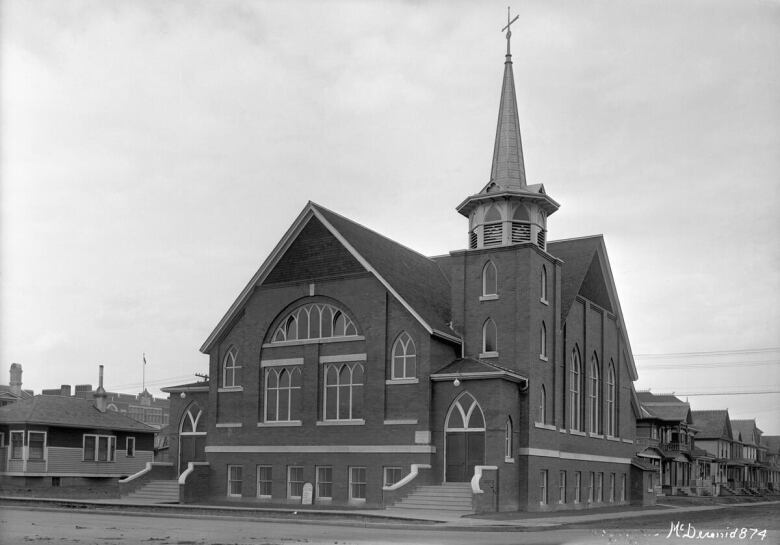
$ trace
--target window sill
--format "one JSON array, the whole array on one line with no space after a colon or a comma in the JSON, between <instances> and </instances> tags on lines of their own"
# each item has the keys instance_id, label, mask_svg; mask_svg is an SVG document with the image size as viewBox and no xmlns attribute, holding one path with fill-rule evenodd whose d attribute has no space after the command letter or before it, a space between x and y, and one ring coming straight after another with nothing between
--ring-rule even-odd
<instances>
[{"instance_id":1,"label":"window sill","mask_svg":"<svg viewBox=\"0 0 780 545\"><path fill-rule=\"evenodd\" d=\"M257 499L264 500L271 500L273 496L269 495L259 495L258 494Z\"/></svg>"},{"instance_id":2,"label":"window sill","mask_svg":"<svg viewBox=\"0 0 780 545\"><path fill-rule=\"evenodd\" d=\"M556 426L552 425L550 425L538 422L535 422L534 425L537 428L545 429L553 431L557 430Z\"/></svg>"},{"instance_id":3,"label":"window sill","mask_svg":"<svg viewBox=\"0 0 780 545\"><path fill-rule=\"evenodd\" d=\"M242 427L242 423L217 423L216 426L218 428L238 428Z\"/></svg>"},{"instance_id":4,"label":"window sill","mask_svg":"<svg viewBox=\"0 0 780 545\"><path fill-rule=\"evenodd\" d=\"M512 463L512 465L515 461L514 458L509 457L505 457L504 461L506 462L504 463Z\"/></svg>"},{"instance_id":5,"label":"window sill","mask_svg":"<svg viewBox=\"0 0 780 545\"><path fill-rule=\"evenodd\" d=\"M318 426L331 426L354 425L365 425L365 419L353 419L351 420L333 420L317 421L316 424Z\"/></svg>"},{"instance_id":6,"label":"window sill","mask_svg":"<svg viewBox=\"0 0 780 545\"><path fill-rule=\"evenodd\" d=\"M256 427L298 427L302 426L302 421L298 420L293 420L289 421L274 421L258 422Z\"/></svg>"},{"instance_id":7,"label":"window sill","mask_svg":"<svg viewBox=\"0 0 780 545\"><path fill-rule=\"evenodd\" d=\"M496 351L491 351L489 352L485 352L478 354L478 358L484 359L493 358L498 358L500 354Z\"/></svg>"},{"instance_id":8,"label":"window sill","mask_svg":"<svg viewBox=\"0 0 780 545\"><path fill-rule=\"evenodd\" d=\"M540 354L539 357L540 360L543 361L548 362L549 360L547 356Z\"/></svg>"},{"instance_id":9,"label":"window sill","mask_svg":"<svg viewBox=\"0 0 780 545\"><path fill-rule=\"evenodd\" d=\"M618 437L612 436L607 434L606 439L610 441L620 442L622 440Z\"/></svg>"},{"instance_id":10,"label":"window sill","mask_svg":"<svg viewBox=\"0 0 780 545\"><path fill-rule=\"evenodd\" d=\"M350 498L349 501L350 504L355 504L362 505L366 503L366 499L364 498Z\"/></svg>"},{"instance_id":11,"label":"window sill","mask_svg":"<svg viewBox=\"0 0 780 545\"><path fill-rule=\"evenodd\" d=\"M392 385L413 384L419 384L419 378L395 378L393 379L387 379L385 382L386 385Z\"/></svg>"},{"instance_id":12,"label":"window sill","mask_svg":"<svg viewBox=\"0 0 780 545\"><path fill-rule=\"evenodd\" d=\"M222 387L218 388L218 392L221 393L238 392L242 392L244 387L240 386L234 386L232 387Z\"/></svg>"},{"instance_id":13,"label":"window sill","mask_svg":"<svg viewBox=\"0 0 780 545\"><path fill-rule=\"evenodd\" d=\"M418 425L418 419L388 419L384 421L384 425Z\"/></svg>"},{"instance_id":14,"label":"window sill","mask_svg":"<svg viewBox=\"0 0 780 545\"><path fill-rule=\"evenodd\" d=\"M595 432L590 432L589 431L588 436L594 438L603 439L606 437L602 434L594 433Z\"/></svg>"},{"instance_id":15,"label":"window sill","mask_svg":"<svg viewBox=\"0 0 780 545\"><path fill-rule=\"evenodd\" d=\"M549 301L543 298L540 298L540 303L545 304L543 305L549 306Z\"/></svg>"},{"instance_id":16,"label":"window sill","mask_svg":"<svg viewBox=\"0 0 780 545\"><path fill-rule=\"evenodd\" d=\"M578 430L573 429L569 429L569 433L573 435L577 435L585 437L587 435L585 432Z\"/></svg>"},{"instance_id":17,"label":"window sill","mask_svg":"<svg viewBox=\"0 0 780 545\"><path fill-rule=\"evenodd\" d=\"M498 298L499 298L497 294L486 294L488 295L483 295L479 297L479 301L483 301L498 300Z\"/></svg>"}]
</instances>

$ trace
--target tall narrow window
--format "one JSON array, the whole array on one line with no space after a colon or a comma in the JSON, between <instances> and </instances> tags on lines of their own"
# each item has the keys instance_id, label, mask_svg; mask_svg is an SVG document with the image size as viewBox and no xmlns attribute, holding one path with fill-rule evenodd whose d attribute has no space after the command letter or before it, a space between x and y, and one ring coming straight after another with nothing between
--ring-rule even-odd
<instances>
[{"instance_id":1,"label":"tall narrow window","mask_svg":"<svg viewBox=\"0 0 780 545\"><path fill-rule=\"evenodd\" d=\"M542 322L540 330L540 356L543 360L547 360L547 335L546 326L544 322Z\"/></svg>"},{"instance_id":2,"label":"tall narrow window","mask_svg":"<svg viewBox=\"0 0 780 545\"><path fill-rule=\"evenodd\" d=\"M547 271L545 266L543 265L541 270L540 277L540 300L543 302L548 302L547 299L548 286Z\"/></svg>"},{"instance_id":3,"label":"tall narrow window","mask_svg":"<svg viewBox=\"0 0 780 545\"><path fill-rule=\"evenodd\" d=\"M232 497L242 497L242 466L238 465L228 465L227 468L228 477L227 488L227 496Z\"/></svg>"},{"instance_id":4,"label":"tall narrow window","mask_svg":"<svg viewBox=\"0 0 780 545\"><path fill-rule=\"evenodd\" d=\"M45 432L38 432L30 431L28 438L28 446L29 450L28 455L28 460L44 460L45 456L46 434Z\"/></svg>"},{"instance_id":5,"label":"tall narrow window","mask_svg":"<svg viewBox=\"0 0 780 545\"><path fill-rule=\"evenodd\" d=\"M349 467L349 499L353 501L365 501L366 497L366 467Z\"/></svg>"},{"instance_id":6,"label":"tall narrow window","mask_svg":"<svg viewBox=\"0 0 780 545\"><path fill-rule=\"evenodd\" d=\"M626 499L626 474L621 474L620 495L620 501L625 503Z\"/></svg>"},{"instance_id":7,"label":"tall narrow window","mask_svg":"<svg viewBox=\"0 0 780 545\"><path fill-rule=\"evenodd\" d=\"M546 402L546 390L543 384L540 389L539 403L538 406L537 423L545 424L547 419Z\"/></svg>"},{"instance_id":8,"label":"tall narrow window","mask_svg":"<svg viewBox=\"0 0 780 545\"><path fill-rule=\"evenodd\" d=\"M483 353L490 354L497 352L497 330L495 322L490 317L483 323Z\"/></svg>"},{"instance_id":9,"label":"tall narrow window","mask_svg":"<svg viewBox=\"0 0 780 545\"><path fill-rule=\"evenodd\" d=\"M129 457L133 457L135 454L135 437L127 437L126 440L126 456Z\"/></svg>"},{"instance_id":10,"label":"tall narrow window","mask_svg":"<svg viewBox=\"0 0 780 545\"><path fill-rule=\"evenodd\" d=\"M591 359L590 365L588 398L590 425L590 431L593 433L601 433L601 398L600 394L601 386L599 366L596 354L594 353Z\"/></svg>"},{"instance_id":11,"label":"tall narrow window","mask_svg":"<svg viewBox=\"0 0 780 545\"><path fill-rule=\"evenodd\" d=\"M237 350L235 347L231 347L223 359L223 387L230 388L238 385L237 370L240 369L240 365L238 365L236 360L237 356Z\"/></svg>"},{"instance_id":12,"label":"tall narrow window","mask_svg":"<svg viewBox=\"0 0 780 545\"><path fill-rule=\"evenodd\" d=\"M609 481L608 502L613 503L615 499L616 474L611 472Z\"/></svg>"},{"instance_id":13,"label":"tall narrow window","mask_svg":"<svg viewBox=\"0 0 780 545\"><path fill-rule=\"evenodd\" d=\"M548 490L548 470L540 470L540 504L544 505L548 503L547 488Z\"/></svg>"},{"instance_id":14,"label":"tall narrow window","mask_svg":"<svg viewBox=\"0 0 780 545\"><path fill-rule=\"evenodd\" d=\"M358 420L362 418L364 374L364 365L358 361L353 363L330 363L325 365L324 372L324 382L323 409L324 420Z\"/></svg>"},{"instance_id":15,"label":"tall narrow window","mask_svg":"<svg viewBox=\"0 0 780 545\"><path fill-rule=\"evenodd\" d=\"M576 471L574 475L574 497L573 499L574 503L580 503L582 495L581 494L581 471Z\"/></svg>"},{"instance_id":16,"label":"tall narrow window","mask_svg":"<svg viewBox=\"0 0 780 545\"><path fill-rule=\"evenodd\" d=\"M23 454L24 431L10 431L11 459L23 459Z\"/></svg>"},{"instance_id":17,"label":"tall narrow window","mask_svg":"<svg viewBox=\"0 0 780 545\"><path fill-rule=\"evenodd\" d=\"M576 347L572 350L570 370L570 382L569 386L570 394L570 427L575 430L582 430L582 418L580 392L581 376L581 369L579 352Z\"/></svg>"},{"instance_id":18,"label":"tall narrow window","mask_svg":"<svg viewBox=\"0 0 780 545\"><path fill-rule=\"evenodd\" d=\"M482 277L482 296L492 296L497 295L497 271L496 267L492 261L488 261L483 268Z\"/></svg>"},{"instance_id":19,"label":"tall narrow window","mask_svg":"<svg viewBox=\"0 0 780 545\"><path fill-rule=\"evenodd\" d=\"M507 417L505 428L505 459L508 460L512 459L513 455L513 429L511 417Z\"/></svg>"},{"instance_id":20,"label":"tall narrow window","mask_svg":"<svg viewBox=\"0 0 780 545\"><path fill-rule=\"evenodd\" d=\"M292 422L300 420L301 404L301 373L300 366L290 366L288 367L272 367L266 368L265 392L265 422Z\"/></svg>"},{"instance_id":21,"label":"tall narrow window","mask_svg":"<svg viewBox=\"0 0 780 545\"><path fill-rule=\"evenodd\" d=\"M611 359L610 361L607 380L607 434L611 436L617 436L617 419L616 396L616 377L614 363Z\"/></svg>"},{"instance_id":22,"label":"tall narrow window","mask_svg":"<svg viewBox=\"0 0 780 545\"><path fill-rule=\"evenodd\" d=\"M416 351L414 342L408 333L404 331L398 337L393 345L392 356L392 364L391 379L397 379L416 378Z\"/></svg>"},{"instance_id":23,"label":"tall narrow window","mask_svg":"<svg viewBox=\"0 0 780 545\"><path fill-rule=\"evenodd\" d=\"M301 498L304 484L303 470L303 466L288 466L287 486L288 490L288 498Z\"/></svg>"},{"instance_id":24,"label":"tall narrow window","mask_svg":"<svg viewBox=\"0 0 780 545\"><path fill-rule=\"evenodd\" d=\"M567 474L565 470L561 470L559 474L559 504L566 504L566 478Z\"/></svg>"},{"instance_id":25,"label":"tall narrow window","mask_svg":"<svg viewBox=\"0 0 780 545\"><path fill-rule=\"evenodd\" d=\"M598 472L597 476L596 485L596 502L603 502L603 472Z\"/></svg>"},{"instance_id":26,"label":"tall narrow window","mask_svg":"<svg viewBox=\"0 0 780 545\"><path fill-rule=\"evenodd\" d=\"M328 500L332 498L332 486L333 482L332 475L333 471L331 466L320 466L316 468L316 495L317 499Z\"/></svg>"},{"instance_id":27,"label":"tall narrow window","mask_svg":"<svg viewBox=\"0 0 780 545\"><path fill-rule=\"evenodd\" d=\"M257 465L257 497L262 498L272 498L272 466L268 465Z\"/></svg>"},{"instance_id":28,"label":"tall narrow window","mask_svg":"<svg viewBox=\"0 0 780 545\"><path fill-rule=\"evenodd\" d=\"M590 472L589 477L588 501L588 503L592 503L594 500L595 478L595 472Z\"/></svg>"}]
</instances>

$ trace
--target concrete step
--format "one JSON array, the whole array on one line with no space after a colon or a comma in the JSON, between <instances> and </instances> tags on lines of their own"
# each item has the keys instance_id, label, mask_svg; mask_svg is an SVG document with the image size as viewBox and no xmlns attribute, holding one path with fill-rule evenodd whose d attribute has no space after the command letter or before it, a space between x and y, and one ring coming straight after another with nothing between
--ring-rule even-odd
<instances>
[{"instance_id":1,"label":"concrete step","mask_svg":"<svg viewBox=\"0 0 780 545\"><path fill-rule=\"evenodd\" d=\"M123 499L130 502L145 503L178 503L179 499L179 488L177 480L159 481L151 481L139 488L123 497Z\"/></svg>"},{"instance_id":2,"label":"concrete step","mask_svg":"<svg viewBox=\"0 0 780 545\"><path fill-rule=\"evenodd\" d=\"M451 513L457 515L472 513L472 492L469 483L445 483L441 485L428 485L420 486L393 506L394 509L417 510L426 510Z\"/></svg>"}]
</instances>

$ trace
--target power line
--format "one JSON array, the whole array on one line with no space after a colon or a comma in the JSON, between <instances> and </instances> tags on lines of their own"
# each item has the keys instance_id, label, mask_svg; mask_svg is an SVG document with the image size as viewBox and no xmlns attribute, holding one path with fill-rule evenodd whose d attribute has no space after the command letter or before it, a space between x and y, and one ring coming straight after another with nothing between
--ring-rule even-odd
<instances>
[{"instance_id":1,"label":"power line","mask_svg":"<svg viewBox=\"0 0 780 545\"><path fill-rule=\"evenodd\" d=\"M686 363L649 363L641 364L641 368L648 370L661 369L698 367L705 368L728 367L750 367L764 365L780 365L780 361L770 360L750 360L746 361L712 362Z\"/></svg>"},{"instance_id":2,"label":"power line","mask_svg":"<svg viewBox=\"0 0 780 545\"><path fill-rule=\"evenodd\" d=\"M780 390L755 390L751 391L738 391L704 392L696 392L684 393L672 392L671 395L684 397L707 396L718 396L749 395L772 394L780 394ZM668 391L668 389L660 388L655 388L660 391Z\"/></svg>"},{"instance_id":3,"label":"power line","mask_svg":"<svg viewBox=\"0 0 780 545\"><path fill-rule=\"evenodd\" d=\"M660 353L634 354L634 357L639 359L644 358L657 358L680 357L713 356L721 356L737 354L752 354L776 352L780 352L780 347L764 347L766 348L744 349L713 351L688 352L668 353Z\"/></svg>"}]
</instances>

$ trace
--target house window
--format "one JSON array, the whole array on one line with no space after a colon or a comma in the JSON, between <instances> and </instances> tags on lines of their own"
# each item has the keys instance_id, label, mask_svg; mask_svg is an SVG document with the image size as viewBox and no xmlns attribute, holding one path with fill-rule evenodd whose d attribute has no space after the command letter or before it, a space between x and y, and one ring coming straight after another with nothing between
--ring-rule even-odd
<instances>
[{"instance_id":1,"label":"house window","mask_svg":"<svg viewBox=\"0 0 780 545\"><path fill-rule=\"evenodd\" d=\"M546 267L542 265L542 269L540 275L540 301L547 303L547 291L548 284Z\"/></svg>"},{"instance_id":2,"label":"house window","mask_svg":"<svg viewBox=\"0 0 780 545\"><path fill-rule=\"evenodd\" d=\"M567 475L566 471L560 471L559 478L559 504L566 504L566 480Z\"/></svg>"},{"instance_id":3,"label":"house window","mask_svg":"<svg viewBox=\"0 0 780 545\"><path fill-rule=\"evenodd\" d=\"M281 321L273 336L272 343L305 340L313 340L337 337L357 336L357 329L353 321L348 317L344 311L330 304L315 303L302 306L294 310Z\"/></svg>"},{"instance_id":4,"label":"house window","mask_svg":"<svg viewBox=\"0 0 780 545\"><path fill-rule=\"evenodd\" d=\"M654 439L658 439L658 431L656 426L655 425L651 425L651 438Z\"/></svg>"},{"instance_id":5,"label":"house window","mask_svg":"<svg viewBox=\"0 0 780 545\"><path fill-rule=\"evenodd\" d=\"M384 477L383 481L385 486L391 486L395 484L400 481L403 477L403 469L400 467L384 467Z\"/></svg>"},{"instance_id":6,"label":"house window","mask_svg":"<svg viewBox=\"0 0 780 545\"><path fill-rule=\"evenodd\" d=\"M596 491L595 498L597 502L603 502L603 473L598 471L596 482Z\"/></svg>"},{"instance_id":7,"label":"house window","mask_svg":"<svg viewBox=\"0 0 780 545\"><path fill-rule=\"evenodd\" d=\"M626 499L626 474L621 474L620 496L620 501L625 503Z\"/></svg>"},{"instance_id":8,"label":"house window","mask_svg":"<svg viewBox=\"0 0 780 545\"><path fill-rule=\"evenodd\" d=\"M548 503L547 489L548 483L548 470L541 470L540 473L540 504L544 505Z\"/></svg>"},{"instance_id":9,"label":"house window","mask_svg":"<svg viewBox=\"0 0 780 545\"><path fill-rule=\"evenodd\" d=\"M608 501L612 504L615 500L615 484L616 486L615 477L616 477L615 473L611 473L609 482Z\"/></svg>"},{"instance_id":10,"label":"house window","mask_svg":"<svg viewBox=\"0 0 780 545\"><path fill-rule=\"evenodd\" d=\"M497 295L497 271L496 267L492 261L488 261L485 265L482 272L482 295L484 296Z\"/></svg>"},{"instance_id":11,"label":"house window","mask_svg":"<svg viewBox=\"0 0 780 545\"><path fill-rule=\"evenodd\" d=\"M574 475L574 503L581 503L581 471L576 471Z\"/></svg>"},{"instance_id":12,"label":"house window","mask_svg":"<svg viewBox=\"0 0 780 545\"><path fill-rule=\"evenodd\" d=\"M223 386L227 388L238 386L237 375L237 370L241 368L241 366L237 364L236 359L237 350L235 347L231 347L228 351L223 360Z\"/></svg>"},{"instance_id":13,"label":"house window","mask_svg":"<svg viewBox=\"0 0 780 545\"><path fill-rule=\"evenodd\" d=\"M617 425L616 402L616 378L614 366L614 362L610 359L607 381L607 434L611 436L617 436Z\"/></svg>"},{"instance_id":14,"label":"house window","mask_svg":"<svg viewBox=\"0 0 780 545\"><path fill-rule=\"evenodd\" d=\"M40 432L30 431L28 434L28 443L29 447L28 460L44 460L45 456L46 432Z\"/></svg>"},{"instance_id":15,"label":"house window","mask_svg":"<svg viewBox=\"0 0 780 545\"><path fill-rule=\"evenodd\" d=\"M257 465L257 497L264 498L272 498L272 466L268 465Z\"/></svg>"},{"instance_id":16,"label":"house window","mask_svg":"<svg viewBox=\"0 0 780 545\"><path fill-rule=\"evenodd\" d=\"M483 323L483 353L488 353L488 354L497 352L497 330L495 322L490 317Z\"/></svg>"},{"instance_id":17,"label":"house window","mask_svg":"<svg viewBox=\"0 0 780 545\"><path fill-rule=\"evenodd\" d=\"M366 467L350 467L349 480L349 499L355 501L365 501L366 497Z\"/></svg>"},{"instance_id":18,"label":"house window","mask_svg":"<svg viewBox=\"0 0 780 545\"><path fill-rule=\"evenodd\" d=\"M512 459L513 455L513 429L511 417L507 417L505 428L505 459Z\"/></svg>"},{"instance_id":19,"label":"house window","mask_svg":"<svg viewBox=\"0 0 780 545\"><path fill-rule=\"evenodd\" d=\"M595 477L595 472L590 472L589 476L588 499L588 503L592 503L594 500Z\"/></svg>"},{"instance_id":20,"label":"house window","mask_svg":"<svg viewBox=\"0 0 780 545\"><path fill-rule=\"evenodd\" d=\"M570 371L570 382L569 386L570 394L570 425L572 429L578 430L582 430L582 418L580 393L581 375L580 355L578 351L575 347L572 352Z\"/></svg>"},{"instance_id":21,"label":"house window","mask_svg":"<svg viewBox=\"0 0 780 545\"><path fill-rule=\"evenodd\" d=\"M416 377L416 354L415 345L410 335L406 332L402 332L396 340L393 346L392 355L392 364L391 379L397 379L412 378Z\"/></svg>"},{"instance_id":22,"label":"house window","mask_svg":"<svg viewBox=\"0 0 780 545\"><path fill-rule=\"evenodd\" d=\"M325 420L357 420L362 419L364 374L364 367L361 362L353 363L330 363L325 365L324 372L325 377L323 403Z\"/></svg>"},{"instance_id":23,"label":"house window","mask_svg":"<svg viewBox=\"0 0 780 545\"><path fill-rule=\"evenodd\" d=\"M544 322L542 322L540 330L540 358L547 360L547 335L546 326Z\"/></svg>"},{"instance_id":24,"label":"house window","mask_svg":"<svg viewBox=\"0 0 780 545\"><path fill-rule=\"evenodd\" d=\"M131 457L135 456L135 437L127 437L126 440L126 455L127 457Z\"/></svg>"},{"instance_id":25,"label":"house window","mask_svg":"<svg viewBox=\"0 0 780 545\"><path fill-rule=\"evenodd\" d=\"M24 431L10 431L11 455L11 459L23 459Z\"/></svg>"},{"instance_id":26,"label":"house window","mask_svg":"<svg viewBox=\"0 0 780 545\"><path fill-rule=\"evenodd\" d=\"M600 386L600 377L598 359L594 352L591 359L590 366L589 389L588 394L590 426L591 433L601 433L601 409Z\"/></svg>"},{"instance_id":27,"label":"house window","mask_svg":"<svg viewBox=\"0 0 780 545\"><path fill-rule=\"evenodd\" d=\"M542 424L546 423L546 390L544 385L541 385L540 392L538 410L537 421Z\"/></svg>"},{"instance_id":28,"label":"house window","mask_svg":"<svg viewBox=\"0 0 780 545\"><path fill-rule=\"evenodd\" d=\"M328 466L321 466L316 468L316 497L319 499L325 499L330 500L332 497L332 485L333 481L332 476L332 467Z\"/></svg>"},{"instance_id":29,"label":"house window","mask_svg":"<svg viewBox=\"0 0 780 545\"><path fill-rule=\"evenodd\" d=\"M295 498L301 498L304 484L303 471L303 466L288 466L287 484L288 498L294 499Z\"/></svg>"},{"instance_id":30,"label":"house window","mask_svg":"<svg viewBox=\"0 0 780 545\"><path fill-rule=\"evenodd\" d=\"M85 434L83 437L83 461L115 462L116 441L116 437L112 436Z\"/></svg>"},{"instance_id":31,"label":"house window","mask_svg":"<svg viewBox=\"0 0 780 545\"><path fill-rule=\"evenodd\" d=\"M242 466L238 465L227 465L227 497L242 497Z\"/></svg>"},{"instance_id":32,"label":"house window","mask_svg":"<svg viewBox=\"0 0 780 545\"><path fill-rule=\"evenodd\" d=\"M265 422L285 422L296 421L300 420L301 402L301 373L300 366L292 366L288 367L272 367L266 368L265 377Z\"/></svg>"}]
</instances>

